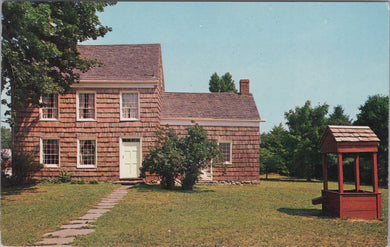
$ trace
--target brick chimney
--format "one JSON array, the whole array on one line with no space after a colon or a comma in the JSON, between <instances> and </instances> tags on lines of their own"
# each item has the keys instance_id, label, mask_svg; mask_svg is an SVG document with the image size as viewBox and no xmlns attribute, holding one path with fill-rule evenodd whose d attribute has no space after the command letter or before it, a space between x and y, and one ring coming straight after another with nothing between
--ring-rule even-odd
<instances>
[{"instance_id":1,"label":"brick chimney","mask_svg":"<svg viewBox=\"0 0 390 247\"><path fill-rule=\"evenodd\" d=\"M249 93L249 79L241 79L240 82L240 94L243 95L249 95L250 91Z\"/></svg>"}]
</instances>

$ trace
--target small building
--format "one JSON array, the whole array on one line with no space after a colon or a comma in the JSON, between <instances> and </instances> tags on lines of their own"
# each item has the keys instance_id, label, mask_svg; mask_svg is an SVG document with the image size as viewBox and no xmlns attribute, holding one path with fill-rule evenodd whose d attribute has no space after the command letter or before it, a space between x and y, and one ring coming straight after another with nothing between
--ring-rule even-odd
<instances>
[{"instance_id":1,"label":"small building","mask_svg":"<svg viewBox=\"0 0 390 247\"><path fill-rule=\"evenodd\" d=\"M343 218L353 218L376 219L381 217L381 194L378 190L378 180L377 157L378 148L380 140L368 126L333 126L329 125L326 129L321 139L320 143L323 160L323 178L324 188L322 191L322 196L312 200L313 205L322 203L322 208L323 214ZM360 175L359 162L361 153L372 153L372 159L373 191L362 191L360 185ZM355 190L344 190L343 167L343 154L355 154ZM338 155L338 190L328 190L327 163L327 153L333 153Z\"/></svg>"},{"instance_id":2,"label":"small building","mask_svg":"<svg viewBox=\"0 0 390 247\"><path fill-rule=\"evenodd\" d=\"M73 84L71 90L63 95L54 94L42 96L43 107L26 106L24 110L18 114L15 124L15 151L27 151L35 154L35 160L43 164L44 168L36 174L37 178L56 178L61 170L66 170L78 179L113 181L138 178L143 160L156 140L155 131L161 126L168 125L180 132L195 122L206 129L210 138L218 142L224 154L226 165L226 172L224 173L216 168L205 172L203 179L215 181L238 181L259 182L259 172L260 117L253 97L249 90L249 80L240 80L240 93L175 93L165 92L165 86L161 50L160 44L143 44L139 45L79 45L78 49L82 57L102 61L102 65L80 74L80 82Z\"/></svg>"}]
</instances>

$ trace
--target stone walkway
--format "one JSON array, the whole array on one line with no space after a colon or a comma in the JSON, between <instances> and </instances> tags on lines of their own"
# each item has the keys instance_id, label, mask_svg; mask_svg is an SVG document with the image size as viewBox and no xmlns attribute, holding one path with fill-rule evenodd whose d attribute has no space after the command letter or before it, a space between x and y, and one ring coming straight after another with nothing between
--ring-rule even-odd
<instances>
[{"instance_id":1,"label":"stone walkway","mask_svg":"<svg viewBox=\"0 0 390 247\"><path fill-rule=\"evenodd\" d=\"M60 230L44 234L44 239L36 243L36 246L71 246L70 244L74 241L76 236L81 235L85 235L90 233L94 231L94 225L89 224L92 222L95 222L101 215L108 211L112 208L127 194L128 190L131 186L122 186L115 190L92 209L91 209L84 215L75 220L70 221L70 224L62 225Z\"/></svg>"}]
</instances>

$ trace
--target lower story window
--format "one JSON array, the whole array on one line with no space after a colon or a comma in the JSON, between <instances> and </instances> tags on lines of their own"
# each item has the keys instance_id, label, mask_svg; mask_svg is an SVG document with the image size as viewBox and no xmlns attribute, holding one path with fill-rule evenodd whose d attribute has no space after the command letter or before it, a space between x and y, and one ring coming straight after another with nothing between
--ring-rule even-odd
<instances>
[{"instance_id":1,"label":"lower story window","mask_svg":"<svg viewBox=\"0 0 390 247\"><path fill-rule=\"evenodd\" d=\"M89 140L79 140L78 147L78 162L79 166L88 168L89 167L96 167L96 140L92 139L87 139Z\"/></svg>"},{"instance_id":2,"label":"lower story window","mask_svg":"<svg viewBox=\"0 0 390 247\"><path fill-rule=\"evenodd\" d=\"M47 167L59 167L59 140L57 139L42 139L42 141L41 162Z\"/></svg>"},{"instance_id":3,"label":"lower story window","mask_svg":"<svg viewBox=\"0 0 390 247\"><path fill-rule=\"evenodd\" d=\"M222 153L222 155L224 159L225 163L232 163L232 158L231 160L232 152L232 146L230 142L222 142L224 143L219 143L219 146Z\"/></svg>"}]
</instances>

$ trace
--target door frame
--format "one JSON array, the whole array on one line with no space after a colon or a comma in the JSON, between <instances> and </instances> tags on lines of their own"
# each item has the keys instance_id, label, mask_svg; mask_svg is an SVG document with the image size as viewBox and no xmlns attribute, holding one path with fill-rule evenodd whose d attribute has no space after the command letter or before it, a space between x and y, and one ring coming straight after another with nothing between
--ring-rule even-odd
<instances>
[{"instance_id":1,"label":"door frame","mask_svg":"<svg viewBox=\"0 0 390 247\"><path fill-rule=\"evenodd\" d=\"M123 137L119 137L119 178L121 179L138 178L139 174L139 168L141 168L142 164L142 152L143 142L142 137L138 136L121 136ZM138 139L139 141L139 148L138 152L139 158L137 168L138 169L137 172L138 175L135 177L121 177L121 173L122 161L121 155L123 150L123 146L122 145L123 143L123 139Z\"/></svg>"},{"instance_id":2,"label":"door frame","mask_svg":"<svg viewBox=\"0 0 390 247\"><path fill-rule=\"evenodd\" d=\"M209 171L209 172L211 175L211 179L203 179L199 178L199 181L210 182L214 181L213 174L213 169L212 162L210 162L210 166L208 167ZM205 170L203 169L199 171L203 172Z\"/></svg>"}]
</instances>

